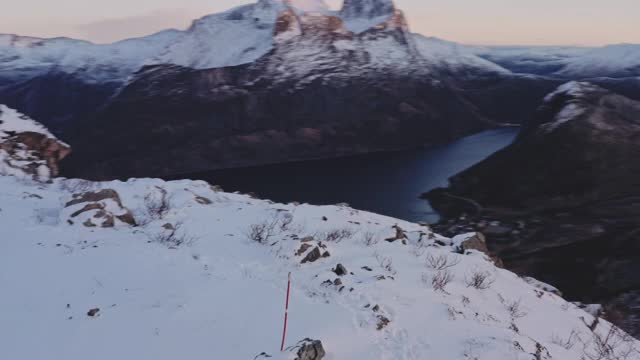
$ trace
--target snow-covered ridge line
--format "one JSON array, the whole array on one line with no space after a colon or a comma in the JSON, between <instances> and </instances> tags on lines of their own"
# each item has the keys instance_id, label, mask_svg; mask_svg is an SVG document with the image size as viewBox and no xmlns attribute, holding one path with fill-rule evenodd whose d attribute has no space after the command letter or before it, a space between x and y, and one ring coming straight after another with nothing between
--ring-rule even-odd
<instances>
[{"instance_id":1,"label":"snow-covered ridge line","mask_svg":"<svg viewBox=\"0 0 640 360\"><path fill-rule=\"evenodd\" d=\"M108 83L124 83L136 71L145 65L172 64L197 69L217 68L252 63L274 49L274 27L279 16L290 8L298 15L333 16L341 19L347 31L358 34L380 27L389 27L391 22L402 22L395 25L408 33L408 28L401 12L397 10L391 0L347 0L342 11L331 11L322 0L258 0L256 3L240 6L224 12L203 17L194 21L185 31L167 30L149 36L125 40L109 44L94 44L86 41L63 38L43 39L10 35L0 35L0 78L5 77L11 82L18 82L53 71L72 74L87 82ZM437 58L436 64L454 62L463 64L471 60L473 66L490 64L493 71L498 67L467 52L460 58L456 58L457 52L431 53L428 47L420 46L428 59ZM379 45L373 43L371 52Z\"/></svg>"},{"instance_id":2,"label":"snow-covered ridge line","mask_svg":"<svg viewBox=\"0 0 640 360\"><path fill-rule=\"evenodd\" d=\"M428 227L341 206L316 206L305 204L282 204L224 192L201 181L172 181L141 179L96 183L80 180L56 179L52 184L31 184L0 176L0 226L3 230L0 270L9 276L0 276L0 307L13 310L0 313L0 337L5 340L2 354L9 358L31 358L100 359L153 357L157 359L193 358L250 359L263 352L278 358L287 273L293 273L287 346L307 337L321 340L327 353L325 359L457 359L470 358L500 360L551 359L578 360L598 352L598 341L607 338L616 343L615 352L621 353L639 345L605 321L599 320L547 290L546 286L496 267L481 251L482 240L469 234L450 239L433 234ZM136 222L109 221L109 216L122 216L130 211ZM35 336L40 340L38 346L27 346Z\"/></svg>"}]
</instances>

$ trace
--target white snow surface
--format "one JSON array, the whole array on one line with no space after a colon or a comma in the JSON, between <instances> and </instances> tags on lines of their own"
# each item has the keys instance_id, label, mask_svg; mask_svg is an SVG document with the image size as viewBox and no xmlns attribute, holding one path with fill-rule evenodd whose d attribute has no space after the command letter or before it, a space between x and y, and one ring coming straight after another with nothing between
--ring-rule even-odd
<instances>
[{"instance_id":1,"label":"white snow surface","mask_svg":"<svg viewBox=\"0 0 640 360\"><path fill-rule=\"evenodd\" d=\"M342 206L316 206L304 204L279 204L242 195L220 192L205 182L142 179L97 183L80 180L55 179L51 184L25 182L9 176L0 177L0 290L0 340L0 359L252 359L263 351L279 359L294 359L291 353L279 354L288 272L292 273L287 346L307 337L321 340L327 352L325 359L456 359L519 360L546 359L578 360L593 350L594 335L589 329L593 316L555 295L535 287L508 271L497 268L481 253L456 254L450 246L436 244L452 241L431 233L427 227ZM70 224L64 205L75 193L109 188L118 191L123 205L134 212L141 227L87 228L78 223ZM293 221L262 244L251 240L246 235L251 224L287 218ZM444 292L434 291L430 279L439 272L425 265L429 256L448 258L452 280ZM314 236L311 246L325 246L330 256L304 265L296 254L305 236ZM162 216L149 216L144 198L165 189L171 206ZM185 241L178 246L157 241L166 224L179 225L178 237ZM467 279L477 272L487 272L493 284L482 291L466 285ZM339 278L332 270L340 262L349 273L340 277L343 285L322 284ZM408 234L405 241L386 242L397 233L393 226L399 226ZM613 327L602 319L594 333L604 337ZM341 241L326 240L334 229L348 235ZM616 344L616 353L639 344L630 340ZM390 319L389 325L377 331L378 315ZM95 318L86 314L92 308L100 308ZM640 359L633 353L628 360Z\"/></svg>"}]
</instances>

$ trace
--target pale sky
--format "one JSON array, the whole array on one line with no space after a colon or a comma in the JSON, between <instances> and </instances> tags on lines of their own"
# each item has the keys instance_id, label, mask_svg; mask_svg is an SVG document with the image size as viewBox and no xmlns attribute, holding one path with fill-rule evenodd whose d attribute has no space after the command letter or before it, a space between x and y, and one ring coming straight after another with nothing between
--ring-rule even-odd
<instances>
[{"instance_id":1,"label":"pale sky","mask_svg":"<svg viewBox=\"0 0 640 360\"><path fill-rule=\"evenodd\" d=\"M463 43L509 45L599 45L615 43L640 43L640 0L396 0L396 5L407 13L412 31ZM144 35L168 28L184 29L190 24L191 20L207 14L218 12L256 0L0 0L0 33L10 33L42 37L64 36L89 40L101 43L110 42L130 37ZM326 0L334 7L338 7L342 0Z\"/></svg>"}]
</instances>

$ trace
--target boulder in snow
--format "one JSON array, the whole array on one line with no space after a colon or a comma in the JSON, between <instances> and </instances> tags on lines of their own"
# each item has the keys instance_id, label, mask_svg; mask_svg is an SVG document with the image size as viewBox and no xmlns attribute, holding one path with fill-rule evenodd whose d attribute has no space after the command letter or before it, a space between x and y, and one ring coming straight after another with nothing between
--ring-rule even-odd
<instances>
[{"instance_id":1,"label":"boulder in snow","mask_svg":"<svg viewBox=\"0 0 640 360\"><path fill-rule=\"evenodd\" d=\"M72 195L72 199L65 204L68 214L68 223L73 224L78 220L88 227L94 227L99 226L105 228L113 227L119 224L124 224L132 226L136 226L136 222L133 215L130 210L124 207L117 192L111 189L103 189L98 191L81 193Z\"/></svg>"},{"instance_id":2,"label":"boulder in snow","mask_svg":"<svg viewBox=\"0 0 640 360\"><path fill-rule=\"evenodd\" d=\"M293 349L297 348L297 356L294 360L320 360L324 358L326 354L321 341L319 340L313 340L308 338L299 342Z\"/></svg>"}]
</instances>

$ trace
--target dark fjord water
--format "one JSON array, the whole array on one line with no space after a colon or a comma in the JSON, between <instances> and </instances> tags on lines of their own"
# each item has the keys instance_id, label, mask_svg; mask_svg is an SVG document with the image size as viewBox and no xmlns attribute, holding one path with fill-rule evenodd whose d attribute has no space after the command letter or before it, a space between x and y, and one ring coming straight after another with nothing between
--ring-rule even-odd
<instances>
[{"instance_id":1,"label":"dark fjord water","mask_svg":"<svg viewBox=\"0 0 640 360\"><path fill-rule=\"evenodd\" d=\"M347 203L355 208L416 222L420 221L435 222L438 218L427 201L418 198L421 194L434 188L447 185L449 177L477 163L512 142L519 128L500 128L473 135L445 145L416 150L372 154L338 159L309 161L256 167L213 171L189 176L191 178L204 180L223 187L227 191L253 192L263 198L285 203L295 201L321 205Z\"/></svg>"}]
</instances>

